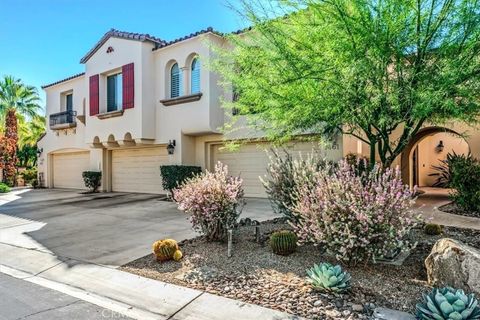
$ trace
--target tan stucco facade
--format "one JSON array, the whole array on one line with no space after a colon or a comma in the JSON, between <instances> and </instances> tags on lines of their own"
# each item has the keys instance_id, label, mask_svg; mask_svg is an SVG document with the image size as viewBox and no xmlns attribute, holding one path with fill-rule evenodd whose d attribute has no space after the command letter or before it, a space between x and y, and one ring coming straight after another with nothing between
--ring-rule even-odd
<instances>
[{"instance_id":1,"label":"tan stucco facade","mask_svg":"<svg viewBox=\"0 0 480 320\"><path fill-rule=\"evenodd\" d=\"M154 175L160 179L156 168L164 164L197 165L210 170L219 156L219 147L227 140L262 139L262 133L248 128L242 118L238 118L238 131L224 138L220 129L231 116L222 108L221 100L231 98L231 92L225 92L218 82L218 75L208 71L207 65L213 54L209 43L223 44L224 39L213 32L205 32L158 48L158 43L150 41L139 41L115 36L107 37L84 62L85 70L84 74L45 87L47 101L46 110L47 122L58 113L66 110L65 99L66 94L73 94L73 109L76 113L75 121L65 127L52 127L47 123L47 134L37 143L42 152L39 158L38 168L42 183L47 187L53 187L77 185L64 180L73 175L76 180L83 170L103 171L102 191L163 192L149 176ZM120 72L123 65L134 64L134 107L111 113L107 113L107 76ZM200 94L194 99L186 99L181 103L169 104L163 103L170 98L170 69L176 62L181 71L183 97L191 95L191 63L196 56L200 59ZM270 145L260 142L257 154L252 154L252 148L239 149L238 161L233 153L227 156L237 162L230 162L243 175L265 171L265 151ZM314 146L327 158L337 160L349 152L368 156L368 146L349 136L339 136L332 146ZM480 135L478 131L462 126L452 125L450 129L461 134L467 133L466 143L474 155L480 157ZM89 80L92 75L99 75L99 115L90 115ZM422 137L419 148L428 154L438 138ZM457 143L454 137L441 136L446 146L444 155ZM307 145L293 142L290 150L308 150ZM166 154L166 146L175 141L174 154ZM426 166L431 166L437 159L423 157ZM406 161L400 156L393 165L406 166ZM259 161L248 161L252 156ZM73 154L78 154L81 158L75 158ZM254 196L260 193L251 191Z\"/></svg>"}]
</instances>

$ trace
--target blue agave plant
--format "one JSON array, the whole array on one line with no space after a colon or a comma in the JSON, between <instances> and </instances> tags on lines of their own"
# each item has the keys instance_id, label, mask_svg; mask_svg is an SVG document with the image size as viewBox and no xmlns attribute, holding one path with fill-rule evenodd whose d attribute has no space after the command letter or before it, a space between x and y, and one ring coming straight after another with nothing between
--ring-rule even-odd
<instances>
[{"instance_id":1,"label":"blue agave plant","mask_svg":"<svg viewBox=\"0 0 480 320\"><path fill-rule=\"evenodd\" d=\"M416 305L416 315L417 319L428 320L471 320L480 319L480 309L478 306L478 301L473 294L466 295L463 290L456 290L450 287L447 287L440 289L435 288L428 294L423 295L424 302Z\"/></svg>"},{"instance_id":2,"label":"blue agave plant","mask_svg":"<svg viewBox=\"0 0 480 320\"><path fill-rule=\"evenodd\" d=\"M312 285L316 289L320 291L333 292L339 293L346 291L350 289L350 283L351 277L349 273L342 271L342 268L338 265L334 266L328 263L322 263L319 265L315 264L311 269L307 270L308 280Z\"/></svg>"}]
</instances>

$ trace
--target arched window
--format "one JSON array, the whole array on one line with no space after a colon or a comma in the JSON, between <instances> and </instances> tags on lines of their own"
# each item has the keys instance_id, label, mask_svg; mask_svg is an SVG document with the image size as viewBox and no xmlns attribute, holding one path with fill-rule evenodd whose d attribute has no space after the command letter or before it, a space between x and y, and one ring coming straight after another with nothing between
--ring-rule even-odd
<instances>
[{"instance_id":1,"label":"arched window","mask_svg":"<svg viewBox=\"0 0 480 320\"><path fill-rule=\"evenodd\" d=\"M193 59L191 66L191 92L192 94L201 92L200 91L200 62L198 57L197 57Z\"/></svg>"},{"instance_id":2,"label":"arched window","mask_svg":"<svg viewBox=\"0 0 480 320\"><path fill-rule=\"evenodd\" d=\"M178 63L176 63L172 66L171 70L170 79L170 98L174 98L178 97L182 95L182 82L181 71L178 65Z\"/></svg>"}]
</instances>

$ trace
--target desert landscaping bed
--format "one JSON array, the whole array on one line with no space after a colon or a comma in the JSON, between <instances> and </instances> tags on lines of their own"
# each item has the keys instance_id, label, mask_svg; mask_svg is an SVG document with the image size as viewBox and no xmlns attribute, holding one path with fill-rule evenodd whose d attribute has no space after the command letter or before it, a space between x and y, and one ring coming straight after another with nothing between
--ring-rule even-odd
<instances>
[{"instance_id":1,"label":"desert landscaping bed","mask_svg":"<svg viewBox=\"0 0 480 320\"><path fill-rule=\"evenodd\" d=\"M465 216L472 217L480 218L480 212L470 211L464 209L459 206L453 202L448 204L447 204L440 207L439 210L449 213Z\"/></svg>"},{"instance_id":2,"label":"desert landscaping bed","mask_svg":"<svg viewBox=\"0 0 480 320\"><path fill-rule=\"evenodd\" d=\"M442 236L427 236L421 227L413 230L412 238L419 243L401 266L380 264L358 265L354 267L343 266L352 276L352 289L350 293L338 295L324 294L314 291L305 281L305 270L314 264L327 261L333 263L337 261L322 253L320 248L307 245L298 248L297 252L287 256L274 255L267 244L268 235L275 230L289 228L283 221L269 221L261 224L260 228L262 235L259 243L255 241L254 226L242 226L234 233L234 248L232 258L227 258L227 247L225 243L207 242L201 236L180 243L184 258L179 262L170 261L158 263L151 254L124 265L123 270L146 277L197 289L223 296L314 319L357 319L368 318L376 305L410 312L414 312L415 304L420 300L422 292L429 291L424 261L435 241L443 237L456 239L480 249L480 231L446 227Z\"/></svg>"}]
</instances>

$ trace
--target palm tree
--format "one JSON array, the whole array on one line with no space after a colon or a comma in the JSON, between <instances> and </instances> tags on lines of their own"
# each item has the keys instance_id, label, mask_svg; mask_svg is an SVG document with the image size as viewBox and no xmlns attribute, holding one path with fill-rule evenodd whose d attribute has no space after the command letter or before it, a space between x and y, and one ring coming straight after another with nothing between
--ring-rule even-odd
<instances>
[{"instance_id":1,"label":"palm tree","mask_svg":"<svg viewBox=\"0 0 480 320\"><path fill-rule=\"evenodd\" d=\"M16 170L16 157L18 137L18 121L17 114L27 119L31 119L36 116L38 111L40 110L38 93L35 87L26 85L22 81L11 76L5 76L0 81L0 121L5 121L4 132L2 139L2 151L0 165L0 169L4 169L4 181L10 185L14 185Z\"/></svg>"}]
</instances>

